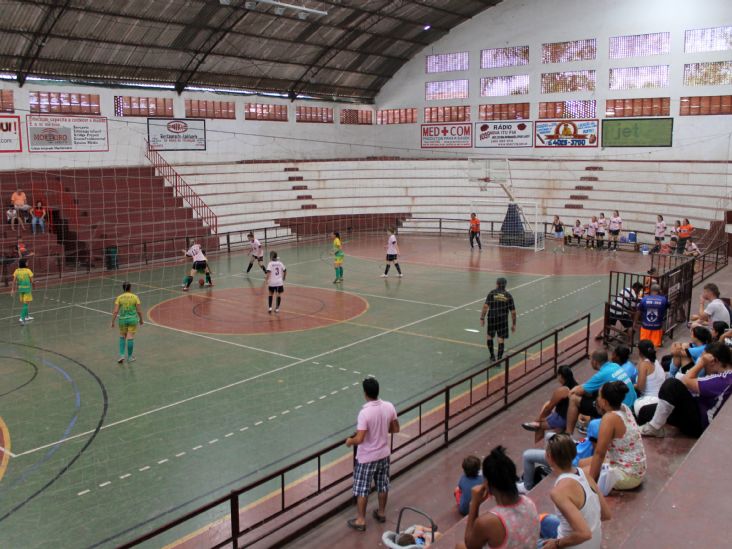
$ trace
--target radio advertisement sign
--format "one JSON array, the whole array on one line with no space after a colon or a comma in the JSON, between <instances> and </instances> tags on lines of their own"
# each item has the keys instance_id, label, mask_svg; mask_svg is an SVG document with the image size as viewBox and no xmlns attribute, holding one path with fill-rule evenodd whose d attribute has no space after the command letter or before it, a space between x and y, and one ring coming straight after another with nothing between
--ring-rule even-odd
<instances>
[{"instance_id":1,"label":"radio advertisement sign","mask_svg":"<svg viewBox=\"0 0 732 549\"><path fill-rule=\"evenodd\" d=\"M421 148L429 149L436 148L471 148L473 145L472 128L473 129L472 123L421 124Z\"/></svg>"},{"instance_id":2,"label":"radio advertisement sign","mask_svg":"<svg viewBox=\"0 0 732 549\"><path fill-rule=\"evenodd\" d=\"M559 120L539 121L535 122L535 147L540 148L596 148L599 144L599 119L589 120Z\"/></svg>"},{"instance_id":3,"label":"radio advertisement sign","mask_svg":"<svg viewBox=\"0 0 732 549\"><path fill-rule=\"evenodd\" d=\"M26 122L28 134L28 148L31 153L46 152L109 152L107 117L95 116L37 115L26 115Z\"/></svg>"},{"instance_id":4,"label":"radio advertisement sign","mask_svg":"<svg viewBox=\"0 0 732 549\"><path fill-rule=\"evenodd\" d=\"M475 122L475 148L501 148L532 147L534 138L533 123L528 121L505 121L499 122L493 121Z\"/></svg>"},{"instance_id":5,"label":"radio advertisement sign","mask_svg":"<svg viewBox=\"0 0 732 549\"><path fill-rule=\"evenodd\" d=\"M2 115L0 118L0 153L7 153L22 152L22 140L21 121L20 116L8 116Z\"/></svg>"},{"instance_id":6,"label":"radio advertisement sign","mask_svg":"<svg viewBox=\"0 0 732 549\"><path fill-rule=\"evenodd\" d=\"M204 119L148 118L148 142L151 150L183 151L187 150L206 151L206 132Z\"/></svg>"}]
</instances>

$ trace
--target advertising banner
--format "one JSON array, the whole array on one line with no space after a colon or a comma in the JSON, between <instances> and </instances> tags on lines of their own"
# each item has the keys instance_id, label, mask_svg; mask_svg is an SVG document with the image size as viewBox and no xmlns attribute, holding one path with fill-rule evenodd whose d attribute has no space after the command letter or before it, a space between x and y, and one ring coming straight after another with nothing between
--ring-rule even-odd
<instances>
[{"instance_id":1,"label":"advertising banner","mask_svg":"<svg viewBox=\"0 0 732 549\"><path fill-rule=\"evenodd\" d=\"M44 152L107 152L109 147L107 117L97 116L42 115L30 115L25 116L28 134L28 149L31 153Z\"/></svg>"},{"instance_id":2,"label":"advertising banner","mask_svg":"<svg viewBox=\"0 0 732 549\"><path fill-rule=\"evenodd\" d=\"M528 121L487 121L485 122L475 122L475 148L501 148L524 147L532 147L534 138L533 129L533 123Z\"/></svg>"},{"instance_id":3,"label":"advertising banner","mask_svg":"<svg viewBox=\"0 0 732 549\"><path fill-rule=\"evenodd\" d=\"M185 150L206 151L206 132L204 119L148 118L148 142L151 150L170 151L181 151Z\"/></svg>"},{"instance_id":4,"label":"advertising banner","mask_svg":"<svg viewBox=\"0 0 732 549\"><path fill-rule=\"evenodd\" d=\"M622 118L618 119L604 119L602 126L602 147L672 147L673 118L649 118L645 119L633 118Z\"/></svg>"},{"instance_id":5,"label":"advertising banner","mask_svg":"<svg viewBox=\"0 0 732 549\"><path fill-rule=\"evenodd\" d=\"M540 148L586 148L599 147L599 119L590 120L544 120L535 122L535 147Z\"/></svg>"},{"instance_id":6,"label":"advertising banner","mask_svg":"<svg viewBox=\"0 0 732 549\"><path fill-rule=\"evenodd\" d=\"M472 123L469 122L465 123L453 123L421 124L421 148L470 148L473 146L472 131Z\"/></svg>"},{"instance_id":7,"label":"advertising banner","mask_svg":"<svg viewBox=\"0 0 732 549\"><path fill-rule=\"evenodd\" d=\"M20 116L10 116L0 115L0 153L5 153L22 152L22 140L21 121Z\"/></svg>"}]
</instances>

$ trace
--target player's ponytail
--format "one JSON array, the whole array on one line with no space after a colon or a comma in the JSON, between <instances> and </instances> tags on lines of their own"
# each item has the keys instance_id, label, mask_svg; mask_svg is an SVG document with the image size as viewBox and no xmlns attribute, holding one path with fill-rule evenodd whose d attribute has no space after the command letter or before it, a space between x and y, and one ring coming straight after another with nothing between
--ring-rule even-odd
<instances>
[{"instance_id":1,"label":"player's ponytail","mask_svg":"<svg viewBox=\"0 0 732 549\"><path fill-rule=\"evenodd\" d=\"M130 292L131 290L131 283L126 281L122 284L122 288L124 292Z\"/></svg>"}]
</instances>

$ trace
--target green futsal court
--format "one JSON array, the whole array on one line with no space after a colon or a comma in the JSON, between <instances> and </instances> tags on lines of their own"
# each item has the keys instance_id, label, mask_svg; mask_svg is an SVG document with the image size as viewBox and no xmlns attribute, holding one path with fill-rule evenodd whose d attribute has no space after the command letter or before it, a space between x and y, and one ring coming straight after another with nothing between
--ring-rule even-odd
<instances>
[{"instance_id":1,"label":"green futsal court","mask_svg":"<svg viewBox=\"0 0 732 549\"><path fill-rule=\"evenodd\" d=\"M255 266L248 277L241 272L247 260L244 253L210 257L216 286L211 290L193 287L187 296L179 288L187 264L181 263L51 285L37 284L31 311L35 320L27 326L18 325L19 304L7 294L0 295L2 307L0 346L0 416L9 455L0 484L0 547L73 547L114 546L351 433L363 397L359 384L367 374L379 378L383 397L399 407L484 364L487 354L479 324L479 308L498 275L507 277L518 308L518 331L508 340L507 351L586 311L598 319L606 296L608 265L593 271L600 255L575 249L563 255L491 248L480 253L436 244L433 238L402 236L404 278L381 279L382 237L346 241L345 284L334 286L329 241L277 248L288 271L281 316L326 317L327 323L310 329L283 329L275 315L267 315L262 272ZM180 303L164 326L149 321L137 332L135 364L116 365L118 332L110 327L110 311L123 279L131 280L147 314L156 304ZM344 292L357 307L344 318L292 309L333 298L336 311ZM229 511L223 509L156 541L171 542ZM185 317L202 325L231 322L231 329L191 331ZM256 314L258 333L236 333L238 322ZM522 258L545 267L544 271L520 273ZM215 322L195 308L201 299L208 300L208 315L221 311ZM246 291L247 299L238 303L235 291Z\"/></svg>"}]
</instances>

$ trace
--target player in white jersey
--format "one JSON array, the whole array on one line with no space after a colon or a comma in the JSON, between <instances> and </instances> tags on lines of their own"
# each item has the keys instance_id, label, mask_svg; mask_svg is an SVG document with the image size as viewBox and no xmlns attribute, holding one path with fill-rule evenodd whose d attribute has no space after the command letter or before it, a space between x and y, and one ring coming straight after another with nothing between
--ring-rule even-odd
<instances>
[{"instance_id":1,"label":"player in white jersey","mask_svg":"<svg viewBox=\"0 0 732 549\"><path fill-rule=\"evenodd\" d=\"M619 235L622 229L622 219L620 216L619 211L615 210L609 221L609 226L610 240L608 244L608 251L612 250L617 251L617 247L618 243Z\"/></svg>"},{"instance_id":2,"label":"player in white jersey","mask_svg":"<svg viewBox=\"0 0 732 549\"><path fill-rule=\"evenodd\" d=\"M191 284L196 273L205 274L205 278L207 286L213 286L210 269L207 263L207 259L204 252L199 244L195 243L187 250L183 250L184 255L187 257L191 257L193 261L189 276L184 277L183 291L188 291Z\"/></svg>"},{"instance_id":3,"label":"player in white jersey","mask_svg":"<svg viewBox=\"0 0 732 549\"><path fill-rule=\"evenodd\" d=\"M595 241L598 224L596 216L592 216L590 222L586 226L586 231L585 235L586 239L586 248L588 249L592 248L593 250L595 247Z\"/></svg>"},{"instance_id":4,"label":"player in white jersey","mask_svg":"<svg viewBox=\"0 0 732 549\"><path fill-rule=\"evenodd\" d=\"M398 259L399 250L394 228L389 228L388 231L389 236L386 247L386 264L385 271L382 277L387 278L391 265L394 265L398 273L398 277L402 278L402 274Z\"/></svg>"},{"instance_id":5,"label":"player in white jersey","mask_svg":"<svg viewBox=\"0 0 732 549\"><path fill-rule=\"evenodd\" d=\"M250 260L247 268L245 273L249 273L255 261L257 261L259 266L266 275L266 270L263 263L263 248L259 240L255 238L253 233L249 232L247 236L250 244Z\"/></svg>"},{"instance_id":6,"label":"player in white jersey","mask_svg":"<svg viewBox=\"0 0 732 549\"><path fill-rule=\"evenodd\" d=\"M572 235L576 241L578 248L581 244L581 241L585 230L583 226L582 228L581 221L577 218L575 225L572 229ZM570 238L570 244L571 242L571 236Z\"/></svg>"},{"instance_id":7,"label":"player in white jersey","mask_svg":"<svg viewBox=\"0 0 732 549\"><path fill-rule=\"evenodd\" d=\"M275 313L279 313L281 301L281 295L284 291L284 282L286 278L286 267L278 258L277 252L273 251L270 254L270 260L266 268L266 280L269 292L268 301L268 312L272 313L273 297L277 293L275 309Z\"/></svg>"},{"instance_id":8,"label":"player in white jersey","mask_svg":"<svg viewBox=\"0 0 732 549\"><path fill-rule=\"evenodd\" d=\"M660 213L657 217L657 222L655 227L655 231L654 235L655 239L655 245L651 252L654 253L659 253L661 249L665 236L667 227L663 217Z\"/></svg>"},{"instance_id":9,"label":"player in white jersey","mask_svg":"<svg viewBox=\"0 0 732 549\"><path fill-rule=\"evenodd\" d=\"M597 220L596 239L596 249L604 249L604 242L605 234L607 226L607 220L605 217L604 213L601 212Z\"/></svg>"}]
</instances>

